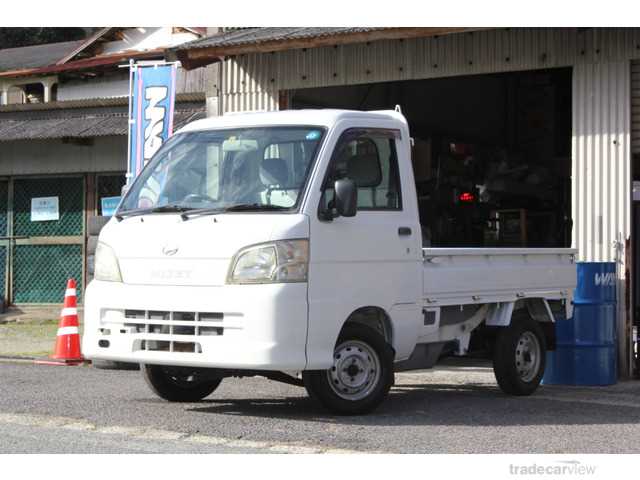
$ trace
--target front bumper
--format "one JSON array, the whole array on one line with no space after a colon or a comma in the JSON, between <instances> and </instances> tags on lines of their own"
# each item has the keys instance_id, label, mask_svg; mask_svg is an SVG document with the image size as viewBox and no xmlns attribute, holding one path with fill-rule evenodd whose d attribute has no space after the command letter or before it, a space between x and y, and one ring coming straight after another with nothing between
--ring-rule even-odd
<instances>
[{"instance_id":1,"label":"front bumper","mask_svg":"<svg viewBox=\"0 0 640 480\"><path fill-rule=\"evenodd\" d=\"M85 294L83 352L86 358L141 363L218 368L292 371L303 370L306 364L305 352L307 329L307 284L299 283L264 285L227 285L219 287L151 286L95 281L89 284Z\"/></svg>"}]
</instances>

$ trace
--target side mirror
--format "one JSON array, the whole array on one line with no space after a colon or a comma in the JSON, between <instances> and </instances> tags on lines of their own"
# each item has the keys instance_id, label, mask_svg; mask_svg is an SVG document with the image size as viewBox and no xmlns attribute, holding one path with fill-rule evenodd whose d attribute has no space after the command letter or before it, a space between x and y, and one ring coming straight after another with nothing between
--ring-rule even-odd
<instances>
[{"instance_id":1,"label":"side mirror","mask_svg":"<svg viewBox=\"0 0 640 480\"><path fill-rule=\"evenodd\" d=\"M129 185L127 184L126 184L122 186L121 191L121 196L124 197L127 193L129 189Z\"/></svg>"},{"instance_id":2,"label":"side mirror","mask_svg":"<svg viewBox=\"0 0 640 480\"><path fill-rule=\"evenodd\" d=\"M348 217L352 217L356 215L357 205L357 188L355 183L352 179L344 178L336 181L334 185L335 199L335 206L337 211L340 216Z\"/></svg>"}]
</instances>

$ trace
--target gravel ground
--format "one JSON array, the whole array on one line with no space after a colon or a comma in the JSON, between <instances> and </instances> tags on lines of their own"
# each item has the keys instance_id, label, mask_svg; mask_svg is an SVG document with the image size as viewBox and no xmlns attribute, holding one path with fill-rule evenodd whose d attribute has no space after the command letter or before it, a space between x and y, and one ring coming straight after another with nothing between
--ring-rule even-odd
<instances>
[{"instance_id":1,"label":"gravel ground","mask_svg":"<svg viewBox=\"0 0 640 480\"><path fill-rule=\"evenodd\" d=\"M33 323L12 323L0 324L0 356L16 356L35 357L46 356L54 350L58 321L49 321L37 324Z\"/></svg>"},{"instance_id":2,"label":"gravel ground","mask_svg":"<svg viewBox=\"0 0 640 480\"><path fill-rule=\"evenodd\" d=\"M503 395L496 386L491 370L483 366L463 369L445 366L429 372L399 374L389 399L373 414L357 417L338 417L330 415L306 397L303 389L259 379L225 379L217 391L201 403L172 404L157 399L146 387L139 372L97 370L90 367L57 367L3 363L0 367L0 451L101 451L101 444L108 451L144 451L167 452L160 444L176 451L202 451L202 443L206 443L212 452L227 448L233 451L340 451L436 453L640 453L640 382L626 382L610 387L574 387L542 386L534 396L516 398ZM88 439L47 450L48 441L39 442L34 432L52 436L57 428L64 436L75 429ZM121 435L117 441L101 442L104 435Z\"/></svg>"}]
</instances>

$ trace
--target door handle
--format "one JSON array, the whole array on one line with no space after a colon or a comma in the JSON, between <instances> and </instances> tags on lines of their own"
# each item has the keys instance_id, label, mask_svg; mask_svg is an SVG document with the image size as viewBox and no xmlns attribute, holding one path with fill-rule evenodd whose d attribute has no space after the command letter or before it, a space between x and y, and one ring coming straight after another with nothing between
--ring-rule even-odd
<instances>
[{"instance_id":1,"label":"door handle","mask_svg":"<svg viewBox=\"0 0 640 480\"><path fill-rule=\"evenodd\" d=\"M398 230L398 235L401 236L408 236L412 234L412 232L411 228L407 227L399 227Z\"/></svg>"}]
</instances>

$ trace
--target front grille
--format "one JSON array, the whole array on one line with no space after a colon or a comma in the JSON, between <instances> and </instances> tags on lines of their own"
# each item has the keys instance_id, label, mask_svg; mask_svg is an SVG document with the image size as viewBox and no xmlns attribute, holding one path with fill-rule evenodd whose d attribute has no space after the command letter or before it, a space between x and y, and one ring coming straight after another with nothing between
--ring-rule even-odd
<instances>
[{"instance_id":1,"label":"front grille","mask_svg":"<svg viewBox=\"0 0 640 480\"><path fill-rule=\"evenodd\" d=\"M202 353L202 349L200 344L196 342L185 342L157 340L143 340L137 343L135 350L170 352L193 353Z\"/></svg>"},{"instance_id":2,"label":"front grille","mask_svg":"<svg viewBox=\"0 0 640 480\"><path fill-rule=\"evenodd\" d=\"M141 310L124 310L124 329L129 333L176 336L222 336L224 332L223 319L225 314L218 312L184 312Z\"/></svg>"}]
</instances>

